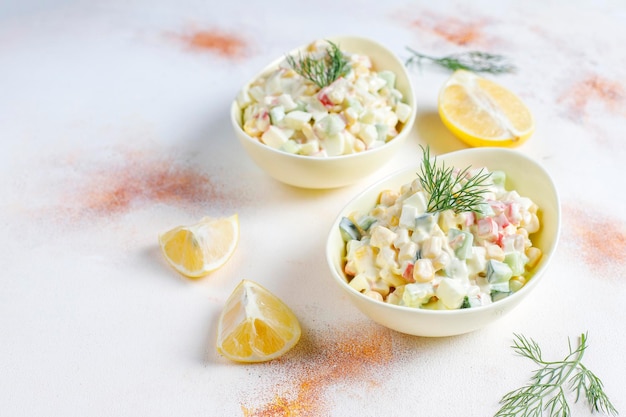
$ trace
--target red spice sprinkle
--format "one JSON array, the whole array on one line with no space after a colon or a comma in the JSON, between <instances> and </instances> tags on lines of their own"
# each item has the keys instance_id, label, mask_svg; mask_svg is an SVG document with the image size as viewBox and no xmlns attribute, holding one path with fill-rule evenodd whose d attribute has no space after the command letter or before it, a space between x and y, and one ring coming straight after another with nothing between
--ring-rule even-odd
<instances>
[{"instance_id":1,"label":"red spice sprinkle","mask_svg":"<svg viewBox=\"0 0 626 417\"><path fill-rule=\"evenodd\" d=\"M570 111L574 117L584 117L588 106L592 101L597 101L604 104L608 110L615 112L623 109L624 104L626 104L626 91L620 83L600 77L600 76L592 74L575 84L564 94L560 97L558 101L568 103Z\"/></svg>"},{"instance_id":2,"label":"red spice sprinkle","mask_svg":"<svg viewBox=\"0 0 626 417\"><path fill-rule=\"evenodd\" d=\"M455 18L448 18L444 19L430 19L426 21L418 19L412 22L412 26L416 26L429 31L451 43L461 46L477 43L483 39L482 28L485 22L465 22Z\"/></svg>"},{"instance_id":3,"label":"red spice sprinkle","mask_svg":"<svg viewBox=\"0 0 626 417\"><path fill-rule=\"evenodd\" d=\"M189 168L177 166L171 161L158 160L133 159L109 170L102 170L89 174L90 181L81 193L79 206L85 211L99 215L111 215L126 212L136 203L147 202L172 203L197 203L210 201L216 198L216 192L208 177Z\"/></svg>"},{"instance_id":4,"label":"red spice sprinkle","mask_svg":"<svg viewBox=\"0 0 626 417\"><path fill-rule=\"evenodd\" d=\"M226 58L239 58L244 56L246 48L246 42L242 39L236 36L222 32L218 30L211 30L209 31L199 31L186 35L182 36L182 38L191 48L199 50L208 50Z\"/></svg>"},{"instance_id":5,"label":"red spice sprinkle","mask_svg":"<svg viewBox=\"0 0 626 417\"><path fill-rule=\"evenodd\" d=\"M626 263L626 224L617 219L591 213L576 207L569 206L564 208L564 218L568 220L569 225L568 229L574 233L575 242L580 249L585 261L591 266L596 269L605 268L613 264L622 264Z\"/></svg>"},{"instance_id":6,"label":"red spice sprinkle","mask_svg":"<svg viewBox=\"0 0 626 417\"><path fill-rule=\"evenodd\" d=\"M292 417L329 415L329 407L325 399L326 390L330 387L343 382L352 383L370 378L374 384L380 378L384 378L384 369L393 359L392 339L391 332L387 329L377 326L365 328L361 331L345 332L334 331L322 336L322 341L317 345L302 339L299 348L302 358L294 377L290 379L291 387L290 391L277 393L271 401L257 408L249 408L241 405L245 417ZM329 341L330 336L340 333L339 339Z\"/></svg>"}]
</instances>

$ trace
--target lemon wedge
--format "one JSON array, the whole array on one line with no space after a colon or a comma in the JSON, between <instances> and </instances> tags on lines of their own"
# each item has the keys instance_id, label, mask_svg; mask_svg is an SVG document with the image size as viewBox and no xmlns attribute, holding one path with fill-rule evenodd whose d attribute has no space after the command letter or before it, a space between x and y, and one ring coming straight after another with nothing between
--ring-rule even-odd
<instances>
[{"instance_id":1,"label":"lemon wedge","mask_svg":"<svg viewBox=\"0 0 626 417\"><path fill-rule=\"evenodd\" d=\"M159 242L163 253L167 261L173 268L186 277L195 278L202 277L224 265L232 255L237 245L239 238L239 227L238 214L227 217L216 218L204 217L198 223L187 226L179 226L159 235Z\"/></svg>"},{"instance_id":2,"label":"lemon wedge","mask_svg":"<svg viewBox=\"0 0 626 417\"><path fill-rule=\"evenodd\" d=\"M256 282L248 280L242 280L227 300L219 318L216 350L224 356L236 362L262 362L274 359L284 354L296 345L301 335L301 328L296 317L290 308L276 296Z\"/></svg>"},{"instance_id":3,"label":"lemon wedge","mask_svg":"<svg viewBox=\"0 0 626 417\"><path fill-rule=\"evenodd\" d=\"M440 93L438 101L438 111L445 126L456 136L471 146L483 146L516 147L525 142L533 134L535 126L533 117L529 109L519 97L506 88L492 81L465 70L456 70L444 85Z\"/></svg>"}]
</instances>

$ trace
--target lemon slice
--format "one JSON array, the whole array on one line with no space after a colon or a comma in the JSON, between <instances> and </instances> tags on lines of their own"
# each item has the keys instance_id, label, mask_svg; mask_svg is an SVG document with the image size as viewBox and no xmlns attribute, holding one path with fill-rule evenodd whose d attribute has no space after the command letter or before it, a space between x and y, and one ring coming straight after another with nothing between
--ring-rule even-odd
<instances>
[{"instance_id":1,"label":"lemon slice","mask_svg":"<svg viewBox=\"0 0 626 417\"><path fill-rule=\"evenodd\" d=\"M465 70L456 70L441 89L438 102L438 108L440 116L444 124L452 133L471 146L488 146L511 147L518 146L527 140L532 134L535 126L533 116L528 108L519 97L501 85Z\"/></svg>"},{"instance_id":2,"label":"lemon slice","mask_svg":"<svg viewBox=\"0 0 626 417\"><path fill-rule=\"evenodd\" d=\"M198 223L187 226L179 226L159 235L159 242L164 255L171 266L183 275L192 278L202 277L224 265L233 253L237 245L239 237L239 224L237 214L229 217L218 218L204 217Z\"/></svg>"},{"instance_id":3,"label":"lemon slice","mask_svg":"<svg viewBox=\"0 0 626 417\"><path fill-rule=\"evenodd\" d=\"M242 280L235 289L226 302L219 319L217 339L217 350L224 356L234 361L241 362L262 362L277 358L287 352L297 344L301 335L301 330L298 320L290 308L276 296L256 282L246 280Z\"/></svg>"}]
</instances>

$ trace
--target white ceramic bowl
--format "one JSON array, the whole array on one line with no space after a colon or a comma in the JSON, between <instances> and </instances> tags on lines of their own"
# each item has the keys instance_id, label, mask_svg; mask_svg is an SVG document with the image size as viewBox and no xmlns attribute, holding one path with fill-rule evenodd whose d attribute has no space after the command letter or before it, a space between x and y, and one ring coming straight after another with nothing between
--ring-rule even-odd
<instances>
[{"instance_id":1,"label":"white ceramic bowl","mask_svg":"<svg viewBox=\"0 0 626 417\"><path fill-rule=\"evenodd\" d=\"M396 88L403 94L404 100L411 108L411 116L397 136L382 146L375 149L353 154L330 157L316 157L291 154L274 149L249 136L242 128L242 114L236 100L231 104L231 123L240 142L253 161L275 179L290 185L305 188L319 189L336 188L352 184L371 174L391 159L407 139L414 122L416 109L415 96L411 80L403 63L388 49L374 41L359 37L344 36L325 38L337 44L343 51L367 55L371 58L376 71L391 70L396 74ZM252 82L265 74L274 70L284 59L283 55L269 65L242 88L247 89ZM291 51L290 55L296 55L308 45L304 45Z\"/></svg>"},{"instance_id":2,"label":"white ceramic bowl","mask_svg":"<svg viewBox=\"0 0 626 417\"><path fill-rule=\"evenodd\" d=\"M522 195L531 198L540 208L541 231L530 236L534 245L543 251L542 259L535 269L532 277L521 290L490 305L458 310L443 311L412 308L384 303L365 296L348 285L348 281L343 271L345 252L345 245L340 234L339 225L341 218L354 211L365 212L373 208L381 191L385 189L400 189L400 186L414 180L419 169L418 165L400 171L369 187L345 206L333 224L328 237L326 255L331 272L338 286L360 310L376 322L394 330L412 335L434 337L458 335L476 330L489 324L508 313L528 296L539 284L554 253L559 239L561 222L559 197L553 181L547 171L538 163L517 151L500 148L472 148L438 156L439 163L445 162L446 166L463 168L469 165L475 168L486 167L490 170L504 170L507 175L506 185L508 189L515 189Z\"/></svg>"}]
</instances>

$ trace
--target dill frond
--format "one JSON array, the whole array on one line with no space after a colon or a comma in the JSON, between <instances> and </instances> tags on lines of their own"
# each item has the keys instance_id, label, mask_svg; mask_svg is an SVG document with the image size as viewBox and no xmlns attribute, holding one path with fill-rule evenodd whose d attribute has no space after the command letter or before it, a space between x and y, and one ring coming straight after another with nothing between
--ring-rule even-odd
<instances>
[{"instance_id":1,"label":"dill frond","mask_svg":"<svg viewBox=\"0 0 626 417\"><path fill-rule=\"evenodd\" d=\"M431 159L429 147L423 148L423 160L418 177L422 186L429 195L427 211L431 213L452 210L456 213L475 211L483 200L483 196L491 174L483 169L473 175L469 176L469 166L459 171L451 167L446 167L444 163L438 166L436 156Z\"/></svg>"},{"instance_id":2,"label":"dill frond","mask_svg":"<svg viewBox=\"0 0 626 417\"><path fill-rule=\"evenodd\" d=\"M348 62L338 45L328 40L329 45L326 50L326 54L320 58L316 58L309 55L303 55L300 53L297 58L290 55L286 57L287 62L294 71L315 84L320 88L324 88L346 73L349 67Z\"/></svg>"},{"instance_id":3,"label":"dill frond","mask_svg":"<svg viewBox=\"0 0 626 417\"><path fill-rule=\"evenodd\" d=\"M483 73L498 74L514 72L516 69L505 57L501 55L478 51L473 51L454 54L441 57L435 57L424 54L407 47L411 55L405 62L406 66L416 65L421 68L423 61L429 61L441 67L454 71L460 69L471 71L477 73Z\"/></svg>"}]
</instances>

